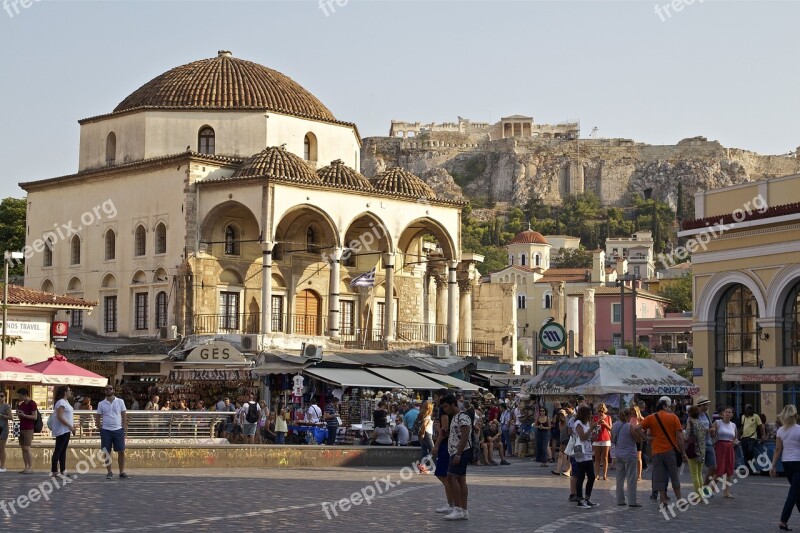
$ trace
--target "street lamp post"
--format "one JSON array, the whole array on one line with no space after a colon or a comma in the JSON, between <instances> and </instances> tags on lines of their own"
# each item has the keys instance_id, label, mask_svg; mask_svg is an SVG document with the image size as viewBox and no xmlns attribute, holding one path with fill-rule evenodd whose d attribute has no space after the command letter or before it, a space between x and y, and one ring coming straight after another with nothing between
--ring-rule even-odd
<instances>
[{"instance_id":1,"label":"street lamp post","mask_svg":"<svg viewBox=\"0 0 800 533\"><path fill-rule=\"evenodd\" d=\"M5 251L4 256L4 278L3 301L3 318L1 350L3 361L6 357L7 329L8 290L9 266L10 259L21 259L24 257L21 252Z\"/></svg>"}]
</instances>

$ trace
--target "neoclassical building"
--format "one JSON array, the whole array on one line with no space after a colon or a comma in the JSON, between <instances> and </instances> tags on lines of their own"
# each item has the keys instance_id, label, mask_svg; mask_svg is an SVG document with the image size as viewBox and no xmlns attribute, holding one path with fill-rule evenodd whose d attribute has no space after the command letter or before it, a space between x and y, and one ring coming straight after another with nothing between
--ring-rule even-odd
<instances>
[{"instance_id":1,"label":"neoclassical building","mask_svg":"<svg viewBox=\"0 0 800 533\"><path fill-rule=\"evenodd\" d=\"M111 113L81 120L79 168L74 174L20 184L28 194L27 243L40 251L26 263L26 286L100 302L97 310L83 319L83 328L103 336L144 337L201 334L260 335L259 343L285 345L305 337L324 337L360 345L376 341L455 342L471 335L470 313L458 307L471 307L470 294L476 277L473 258L461 255L460 203L441 199L419 178L398 168L390 169L370 180L359 173L361 139L354 124L338 120L317 98L283 74L222 51L215 57L177 67L152 79L123 100ZM375 269L374 284L350 282Z\"/></svg>"},{"instance_id":2,"label":"neoclassical building","mask_svg":"<svg viewBox=\"0 0 800 533\"><path fill-rule=\"evenodd\" d=\"M796 403L800 382L800 221L800 175L791 175L697 193L695 197L696 220L684 222L679 236L694 240L692 259L694 314L693 332L695 381L718 405L732 405L740 413L745 404L751 403L772 422L785 403Z\"/></svg>"}]
</instances>

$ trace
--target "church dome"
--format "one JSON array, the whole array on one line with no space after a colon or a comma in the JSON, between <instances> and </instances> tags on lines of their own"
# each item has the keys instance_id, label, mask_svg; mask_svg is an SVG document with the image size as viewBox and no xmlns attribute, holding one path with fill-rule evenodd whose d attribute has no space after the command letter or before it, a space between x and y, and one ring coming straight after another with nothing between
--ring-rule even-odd
<instances>
[{"instance_id":1,"label":"church dome","mask_svg":"<svg viewBox=\"0 0 800 533\"><path fill-rule=\"evenodd\" d=\"M332 113L314 96L290 78L276 71L255 63L235 58L227 51L220 51L217 57L198 61L174 68L156 77L132 93L115 108L114 113L142 108L222 110L251 109L268 110L300 117L328 121L337 121Z\"/></svg>"},{"instance_id":2,"label":"church dome","mask_svg":"<svg viewBox=\"0 0 800 533\"><path fill-rule=\"evenodd\" d=\"M376 176L374 184L375 189L387 192L420 198L436 199L436 195L432 188L425 183L418 177L411 173L398 167L394 167L381 173Z\"/></svg>"},{"instance_id":3,"label":"church dome","mask_svg":"<svg viewBox=\"0 0 800 533\"><path fill-rule=\"evenodd\" d=\"M536 244L545 245L549 244L545 237L539 233L530 229L528 229L517 234L509 244Z\"/></svg>"},{"instance_id":4,"label":"church dome","mask_svg":"<svg viewBox=\"0 0 800 533\"><path fill-rule=\"evenodd\" d=\"M320 183L320 178L303 159L286 150L284 146L279 147L269 147L246 160L239 169L234 172L230 179L243 178L275 178L301 182Z\"/></svg>"},{"instance_id":5,"label":"church dome","mask_svg":"<svg viewBox=\"0 0 800 533\"><path fill-rule=\"evenodd\" d=\"M341 159L337 159L327 166L317 170L317 174L323 183L336 187L363 189L373 189L372 185L367 178L346 165Z\"/></svg>"}]
</instances>

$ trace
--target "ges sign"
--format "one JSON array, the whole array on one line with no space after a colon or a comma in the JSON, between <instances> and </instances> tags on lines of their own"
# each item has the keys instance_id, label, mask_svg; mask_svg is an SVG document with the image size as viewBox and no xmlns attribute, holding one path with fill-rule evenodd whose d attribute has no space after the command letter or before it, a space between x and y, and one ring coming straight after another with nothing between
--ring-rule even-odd
<instances>
[{"instance_id":1,"label":"ges sign","mask_svg":"<svg viewBox=\"0 0 800 533\"><path fill-rule=\"evenodd\" d=\"M186 362L221 363L238 363L245 362L245 359L239 351L230 344L225 342L215 342L200 346L193 349L187 357Z\"/></svg>"}]
</instances>

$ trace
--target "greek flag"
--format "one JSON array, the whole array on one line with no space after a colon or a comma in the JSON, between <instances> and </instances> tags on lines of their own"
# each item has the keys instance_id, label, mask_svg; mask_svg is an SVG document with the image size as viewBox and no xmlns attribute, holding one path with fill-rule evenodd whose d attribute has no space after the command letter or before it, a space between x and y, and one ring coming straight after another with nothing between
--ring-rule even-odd
<instances>
[{"instance_id":1,"label":"greek flag","mask_svg":"<svg viewBox=\"0 0 800 533\"><path fill-rule=\"evenodd\" d=\"M350 283L350 287L373 287L375 283L375 279L376 269L374 268L368 272L364 274L358 276L353 279Z\"/></svg>"}]
</instances>

